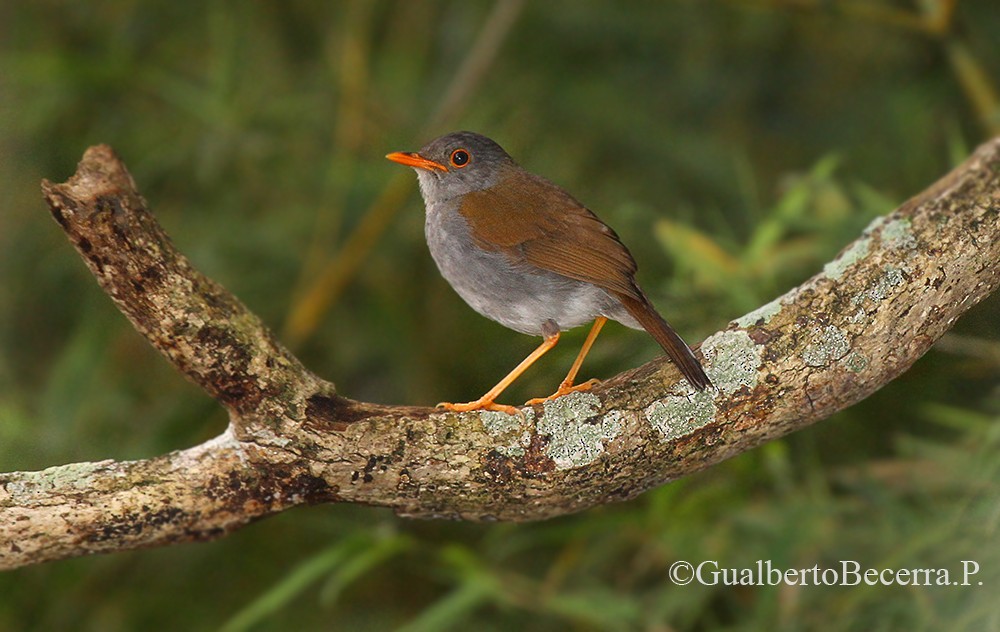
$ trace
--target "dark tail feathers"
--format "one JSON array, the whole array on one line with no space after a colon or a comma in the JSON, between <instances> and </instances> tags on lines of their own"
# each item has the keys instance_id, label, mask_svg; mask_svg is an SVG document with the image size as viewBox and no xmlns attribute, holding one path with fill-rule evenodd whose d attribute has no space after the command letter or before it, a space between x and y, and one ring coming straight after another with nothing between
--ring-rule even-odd
<instances>
[{"instance_id":1,"label":"dark tail feathers","mask_svg":"<svg viewBox=\"0 0 1000 632\"><path fill-rule=\"evenodd\" d=\"M660 345L690 384L699 390L704 390L712 386L711 382L700 363L688 346L669 324L665 321L647 300L641 300L625 295L617 296L626 309Z\"/></svg>"}]
</instances>

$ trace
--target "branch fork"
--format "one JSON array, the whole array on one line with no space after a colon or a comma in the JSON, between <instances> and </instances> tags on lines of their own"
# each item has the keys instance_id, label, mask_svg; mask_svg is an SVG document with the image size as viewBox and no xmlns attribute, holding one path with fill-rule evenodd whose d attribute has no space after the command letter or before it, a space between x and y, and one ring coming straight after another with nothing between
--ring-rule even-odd
<instances>
[{"instance_id":1,"label":"branch fork","mask_svg":"<svg viewBox=\"0 0 1000 632\"><path fill-rule=\"evenodd\" d=\"M625 499L808 425L857 402L907 370L967 310L995 290L1000 280L1000 137L983 145L962 165L892 213L877 220L817 276L707 338L700 347L716 391L694 392L665 359L658 359L583 391L522 410L524 417L492 411L456 413L417 407L377 405L344 398L332 384L309 372L239 300L191 266L155 220L122 162L107 145L88 148L74 176L64 184L43 183L43 192L53 215L105 291L141 334L178 369L230 411L230 425L222 435L201 445L145 460L69 464L40 471L0 474L0 569L87 554L218 538L256 519L306 503L351 502L390 507L403 516L479 520L539 520Z\"/></svg>"}]
</instances>

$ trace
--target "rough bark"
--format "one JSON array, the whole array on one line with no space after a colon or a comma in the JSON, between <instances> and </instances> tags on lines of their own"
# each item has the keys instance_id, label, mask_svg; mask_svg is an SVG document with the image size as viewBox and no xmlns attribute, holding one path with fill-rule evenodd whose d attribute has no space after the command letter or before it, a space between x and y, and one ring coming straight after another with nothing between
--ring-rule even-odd
<instances>
[{"instance_id":1,"label":"rough bark","mask_svg":"<svg viewBox=\"0 0 1000 632\"><path fill-rule=\"evenodd\" d=\"M703 468L819 420L862 399L906 370L968 309L997 288L1000 269L1000 139L995 139L926 191L874 223L817 276L706 339L700 349L716 391L695 393L664 358L609 379L588 393L577 393L523 411L523 418L492 412L458 414L423 408L375 405L342 398L331 384L308 372L236 298L194 269L175 248L148 210L126 169L108 146L90 148L67 184L42 183L52 213L104 289L137 328L176 367L229 409L231 422L225 434L203 445L144 461L83 463L0 475L0 569L80 555L218 537L253 520L307 502L356 502L390 507L403 516L483 520L538 520L632 497L652 487Z\"/></svg>"}]
</instances>

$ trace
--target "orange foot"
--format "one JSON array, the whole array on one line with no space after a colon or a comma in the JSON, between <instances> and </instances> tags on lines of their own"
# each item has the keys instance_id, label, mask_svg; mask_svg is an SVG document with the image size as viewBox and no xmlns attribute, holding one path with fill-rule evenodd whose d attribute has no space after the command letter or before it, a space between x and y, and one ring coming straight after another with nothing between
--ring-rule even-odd
<instances>
[{"instance_id":1,"label":"orange foot","mask_svg":"<svg viewBox=\"0 0 1000 632\"><path fill-rule=\"evenodd\" d=\"M461 403L452 403L446 402L438 403L437 407L456 412L465 412L479 410L486 410L502 412L511 415L524 416L523 412L516 407L497 403L490 399L482 398L473 402Z\"/></svg>"},{"instance_id":2,"label":"orange foot","mask_svg":"<svg viewBox=\"0 0 1000 632\"><path fill-rule=\"evenodd\" d=\"M557 391L548 397L540 398L535 398L527 401L525 405L535 405L558 398L573 392L586 391L592 388L601 381L597 379L591 379L581 384L574 385L570 382L565 381L558 387Z\"/></svg>"}]
</instances>

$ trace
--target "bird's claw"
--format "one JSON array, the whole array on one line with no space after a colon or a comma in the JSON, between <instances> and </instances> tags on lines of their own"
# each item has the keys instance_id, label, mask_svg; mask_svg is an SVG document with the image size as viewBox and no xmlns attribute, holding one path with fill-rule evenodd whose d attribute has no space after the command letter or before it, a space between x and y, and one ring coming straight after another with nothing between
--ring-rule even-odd
<instances>
[{"instance_id":1,"label":"bird's claw","mask_svg":"<svg viewBox=\"0 0 1000 632\"><path fill-rule=\"evenodd\" d=\"M501 412L510 415L516 415L523 418L524 414L520 409L513 406L496 403L495 401L482 399L471 402L461 403L440 402L436 407L455 412L466 412L480 410L485 410Z\"/></svg>"},{"instance_id":2,"label":"bird's claw","mask_svg":"<svg viewBox=\"0 0 1000 632\"><path fill-rule=\"evenodd\" d=\"M563 396L574 392L587 391L601 382L595 378L574 386L571 382L564 382L558 387L557 391L548 397L534 398L527 401L525 405L537 405Z\"/></svg>"}]
</instances>

